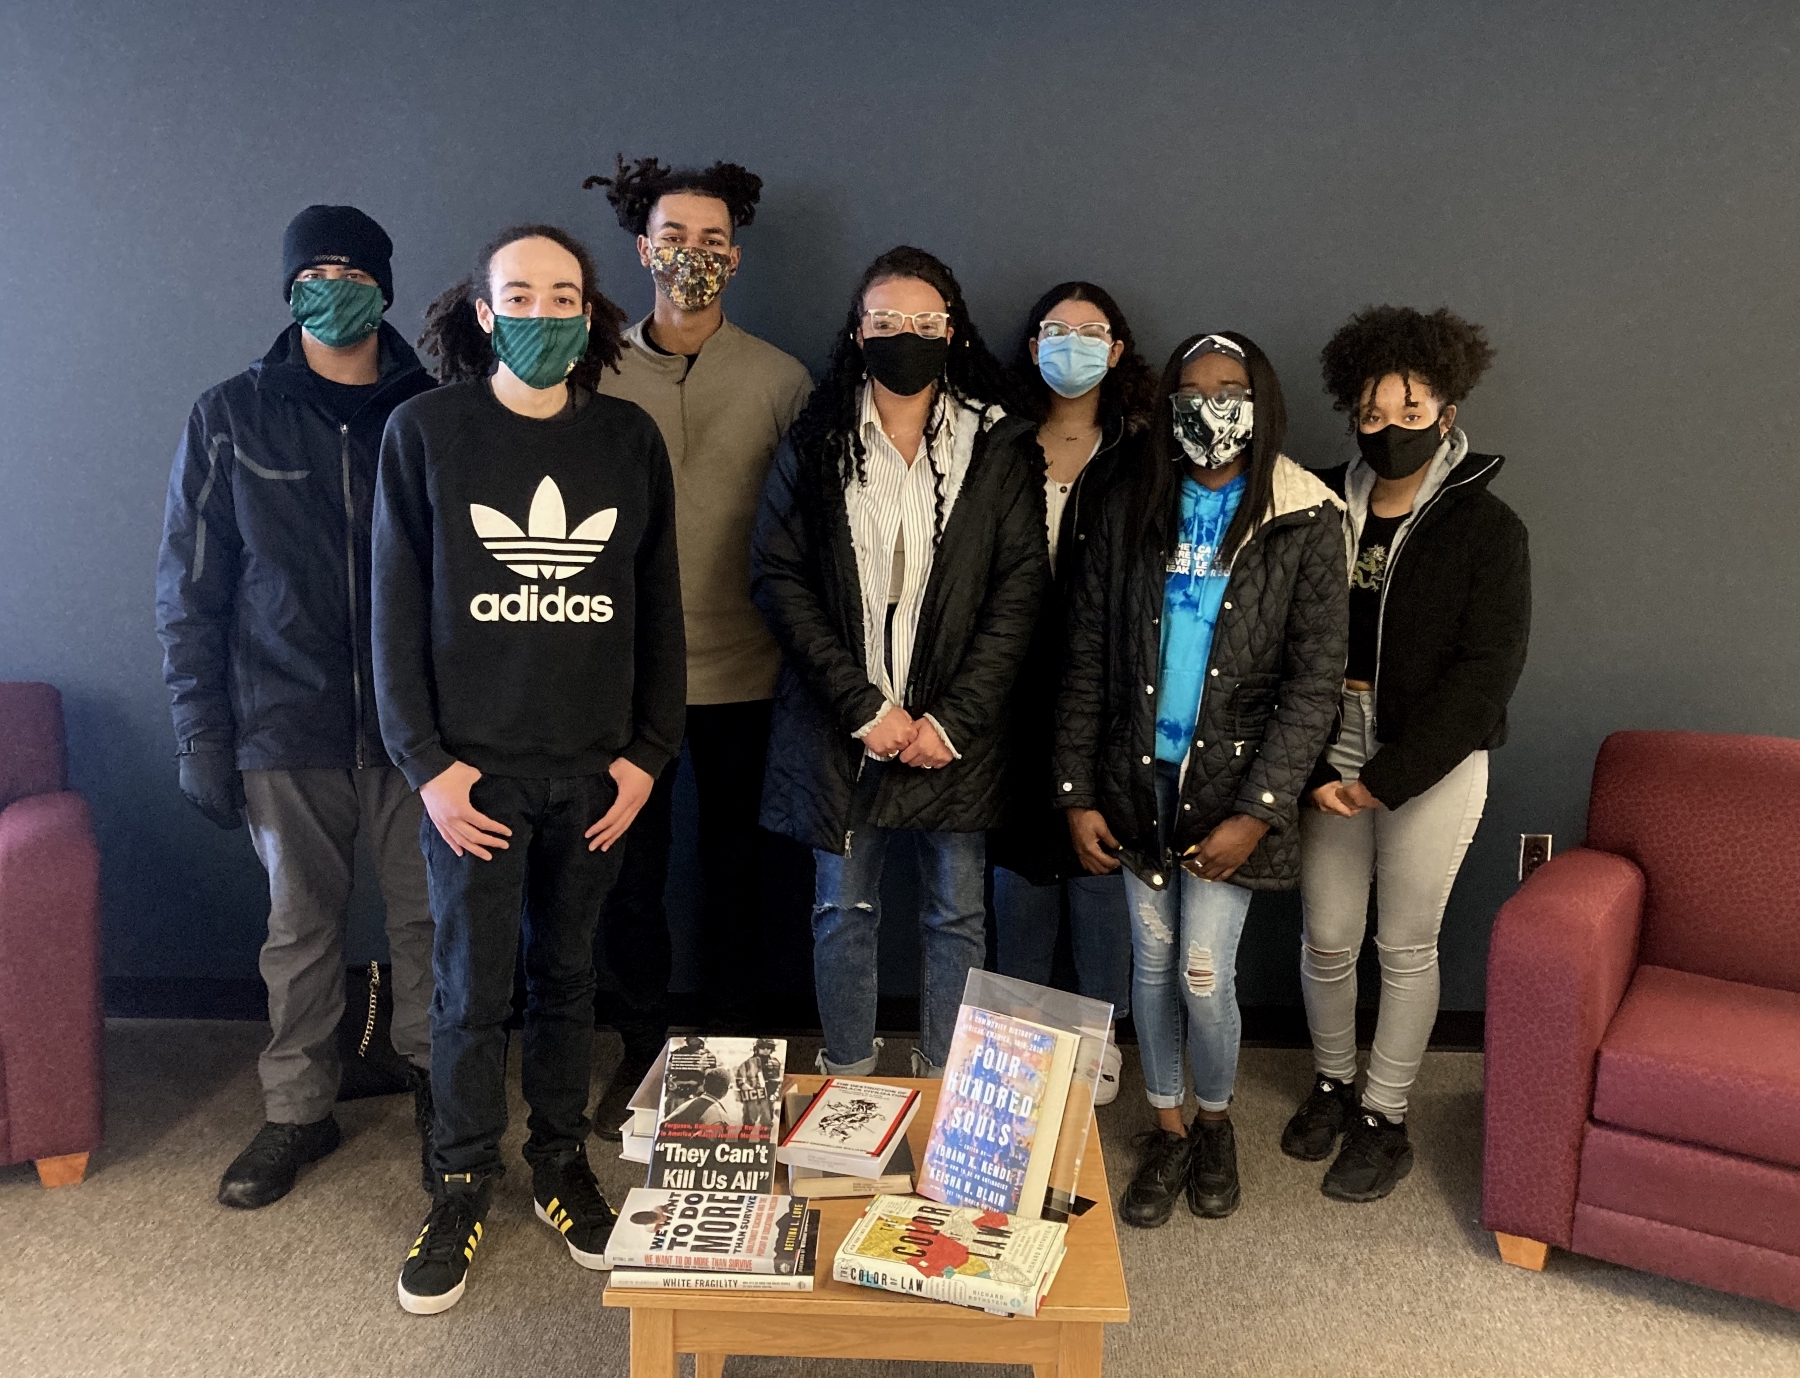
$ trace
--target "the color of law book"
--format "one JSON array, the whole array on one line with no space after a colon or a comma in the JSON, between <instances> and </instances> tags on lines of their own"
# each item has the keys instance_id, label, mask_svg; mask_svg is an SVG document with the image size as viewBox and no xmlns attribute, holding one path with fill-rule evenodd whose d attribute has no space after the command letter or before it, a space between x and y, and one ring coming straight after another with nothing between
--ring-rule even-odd
<instances>
[{"instance_id":1,"label":"the color of law book","mask_svg":"<svg viewBox=\"0 0 1800 1378\"><path fill-rule=\"evenodd\" d=\"M797 1271L805 1236L808 1211L804 1200L753 1192L728 1194L635 1188L628 1193L607 1246L606 1257L612 1267L702 1270L790 1276Z\"/></svg>"},{"instance_id":2,"label":"the color of law book","mask_svg":"<svg viewBox=\"0 0 1800 1378\"><path fill-rule=\"evenodd\" d=\"M690 1035L670 1040L647 1187L685 1191L720 1192L772 1192L786 1046L784 1039L712 1038Z\"/></svg>"},{"instance_id":3,"label":"the color of law book","mask_svg":"<svg viewBox=\"0 0 1800 1378\"><path fill-rule=\"evenodd\" d=\"M804 1238L795 1270L788 1274L772 1274L687 1268L651 1268L619 1267L612 1269L607 1286L616 1288L751 1291L814 1291L820 1217L818 1212L809 1210L805 1215Z\"/></svg>"},{"instance_id":4,"label":"the color of law book","mask_svg":"<svg viewBox=\"0 0 1800 1378\"><path fill-rule=\"evenodd\" d=\"M1018 1219L996 1211L945 1205L915 1197L882 1196L873 1200L842 1243L834 1259L833 1276L838 1281L902 1292L1009 1315L1035 1316L1065 1254L1066 1223Z\"/></svg>"},{"instance_id":5,"label":"the color of law book","mask_svg":"<svg viewBox=\"0 0 1800 1378\"><path fill-rule=\"evenodd\" d=\"M1024 1219L1040 1219L1080 1039L1076 1034L964 1004L960 1009L917 1186L920 1195L954 1206L985 1207Z\"/></svg>"},{"instance_id":6,"label":"the color of law book","mask_svg":"<svg viewBox=\"0 0 1800 1378\"><path fill-rule=\"evenodd\" d=\"M781 1139L777 1160L809 1169L860 1177L880 1177L904 1137L921 1101L916 1089L869 1081L829 1077Z\"/></svg>"}]
</instances>

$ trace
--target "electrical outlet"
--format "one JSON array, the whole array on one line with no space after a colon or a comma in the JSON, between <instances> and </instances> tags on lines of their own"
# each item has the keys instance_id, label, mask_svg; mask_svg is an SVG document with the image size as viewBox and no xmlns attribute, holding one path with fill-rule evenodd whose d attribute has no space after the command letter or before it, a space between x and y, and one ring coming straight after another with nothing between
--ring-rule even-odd
<instances>
[{"instance_id":1,"label":"electrical outlet","mask_svg":"<svg viewBox=\"0 0 1800 1378\"><path fill-rule=\"evenodd\" d=\"M1520 834L1520 847L1518 869L1518 878L1521 883L1528 879L1536 869L1552 857L1552 834Z\"/></svg>"}]
</instances>

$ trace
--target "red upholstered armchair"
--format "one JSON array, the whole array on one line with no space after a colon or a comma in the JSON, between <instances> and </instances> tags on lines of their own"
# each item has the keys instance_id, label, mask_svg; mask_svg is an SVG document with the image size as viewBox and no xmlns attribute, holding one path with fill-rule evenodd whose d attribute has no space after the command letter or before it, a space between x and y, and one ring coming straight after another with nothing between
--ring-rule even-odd
<instances>
[{"instance_id":1,"label":"red upholstered armchair","mask_svg":"<svg viewBox=\"0 0 1800 1378\"><path fill-rule=\"evenodd\" d=\"M1549 1245L1800 1309L1800 740L1671 732L1621 732L1606 739L1595 765L1586 844L1542 866L1500 912L1491 940L1487 993L1484 1218L1507 1261L1541 1269Z\"/></svg>"},{"instance_id":2,"label":"red upholstered armchair","mask_svg":"<svg viewBox=\"0 0 1800 1378\"><path fill-rule=\"evenodd\" d=\"M102 1133L102 1021L97 851L84 799L67 788L64 732L60 695L50 684L0 682L0 1164L33 1160L45 1187L79 1183Z\"/></svg>"}]
</instances>

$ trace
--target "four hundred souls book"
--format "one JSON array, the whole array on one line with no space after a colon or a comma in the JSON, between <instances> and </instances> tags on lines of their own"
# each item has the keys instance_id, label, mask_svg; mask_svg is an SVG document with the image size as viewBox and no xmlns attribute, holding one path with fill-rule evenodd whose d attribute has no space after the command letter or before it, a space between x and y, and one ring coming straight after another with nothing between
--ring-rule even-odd
<instances>
[{"instance_id":1,"label":"four hundred souls book","mask_svg":"<svg viewBox=\"0 0 1800 1378\"><path fill-rule=\"evenodd\" d=\"M982 1207L1031 1220L1040 1219L1080 1038L1076 1034L964 1004L960 1009L917 1188L920 1195L954 1206Z\"/></svg>"},{"instance_id":2,"label":"four hundred souls book","mask_svg":"<svg viewBox=\"0 0 1800 1378\"><path fill-rule=\"evenodd\" d=\"M1035 1316L1065 1253L1066 1223L1019 1219L988 1209L949 1206L913 1197L875 1197L841 1244L834 1259L834 1280L911 1294L1010 1315Z\"/></svg>"},{"instance_id":3,"label":"four hundred souls book","mask_svg":"<svg viewBox=\"0 0 1800 1378\"><path fill-rule=\"evenodd\" d=\"M802 1253L809 1212L804 1200L758 1192L732 1193L634 1188L628 1193L607 1246L606 1257L611 1266L793 1275Z\"/></svg>"},{"instance_id":4,"label":"four hundred souls book","mask_svg":"<svg viewBox=\"0 0 1800 1378\"><path fill-rule=\"evenodd\" d=\"M772 1191L786 1047L785 1039L712 1038L690 1035L670 1041L647 1186L674 1190L731 1193Z\"/></svg>"}]
</instances>

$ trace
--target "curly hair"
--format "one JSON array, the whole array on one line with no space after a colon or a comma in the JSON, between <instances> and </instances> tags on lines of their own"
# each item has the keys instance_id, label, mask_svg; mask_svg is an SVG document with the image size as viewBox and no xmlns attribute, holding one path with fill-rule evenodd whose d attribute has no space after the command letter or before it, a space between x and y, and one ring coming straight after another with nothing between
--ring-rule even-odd
<instances>
[{"instance_id":1,"label":"curly hair","mask_svg":"<svg viewBox=\"0 0 1800 1378\"><path fill-rule=\"evenodd\" d=\"M1017 410L1010 376L985 345L969 313L960 285L947 265L925 250L899 245L876 258L860 277L843 325L834 342L826 372L790 430L790 440L801 459L833 475L843 487L867 481L866 458L859 427L862 386L867 372L858 338L865 295L876 283L896 279L916 279L932 287L946 303L952 334L943 370L934 384L937 394L926 425L925 445L933 470L935 490L934 540L943 536L946 469L938 464L933 443L951 404L965 404L979 411L994 405Z\"/></svg>"},{"instance_id":2,"label":"curly hair","mask_svg":"<svg viewBox=\"0 0 1800 1378\"><path fill-rule=\"evenodd\" d=\"M671 168L650 156L627 163L622 153L617 155L615 173L610 177L594 175L583 180L582 189L602 187L623 228L635 235L647 235L649 218L658 200L672 193L689 192L721 200L727 208L734 232L753 223L763 183L761 179L740 165L720 161L705 168Z\"/></svg>"},{"instance_id":3,"label":"curly hair","mask_svg":"<svg viewBox=\"0 0 1800 1378\"><path fill-rule=\"evenodd\" d=\"M1136 472L1128 478L1132 532L1145 548L1166 554L1173 549L1178 536L1181 486L1187 465L1173 434L1173 402L1189 352L1207 331L1188 336L1172 352L1157 386L1148 443L1144 444ZM1235 331L1214 332L1240 346L1254 404L1250 454L1245 470L1246 486L1235 514L1219 544L1219 560L1228 564L1253 534L1273 501L1273 475L1286 438L1287 422L1284 397L1276 370L1264 352L1250 338Z\"/></svg>"},{"instance_id":4,"label":"curly hair","mask_svg":"<svg viewBox=\"0 0 1800 1378\"><path fill-rule=\"evenodd\" d=\"M1329 340L1320 353L1325 389L1334 400L1334 409L1351 414L1353 421L1367 387L1392 373L1400 375L1403 381L1421 380L1444 405L1459 403L1469 394L1495 357L1482 329L1442 307L1428 314L1409 307L1369 306L1351 317Z\"/></svg>"},{"instance_id":5,"label":"curly hair","mask_svg":"<svg viewBox=\"0 0 1800 1378\"><path fill-rule=\"evenodd\" d=\"M418 348L436 361L434 372L441 383L481 380L492 374L497 363L489 334L481 328L475 308L476 300L489 300L491 262L499 250L526 238L545 238L559 245L577 260L581 275L583 300L590 313L588 343L582 358L577 361L567 381L593 391L606 368L615 366L622 352L626 313L597 289L597 275L591 255L581 241L560 228L542 224L520 224L504 230L483 248L472 271L428 306Z\"/></svg>"},{"instance_id":6,"label":"curly hair","mask_svg":"<svg viewBox=\"0 0 1800 1378\"><path fill-rule=\"evenodd\" d=\"M1129 324L1113 297L1102 288L1088 281L1071 281L1056 285L1042 295L1027 314L1013 365L1015 384L1024 413L1039 424L1049 415L1051 392L1032 359L1029 346L1046 314L1063 301L1087 302L1098 308L1108 320L1113 340L1124 345L1118 364L1109 369L1100 387L1099 416L1103 426L1119 418L1128 432L1137 433L1147 425L1156 389L1156 376L1137 349Z\"/></svg>"}]
</instances>

